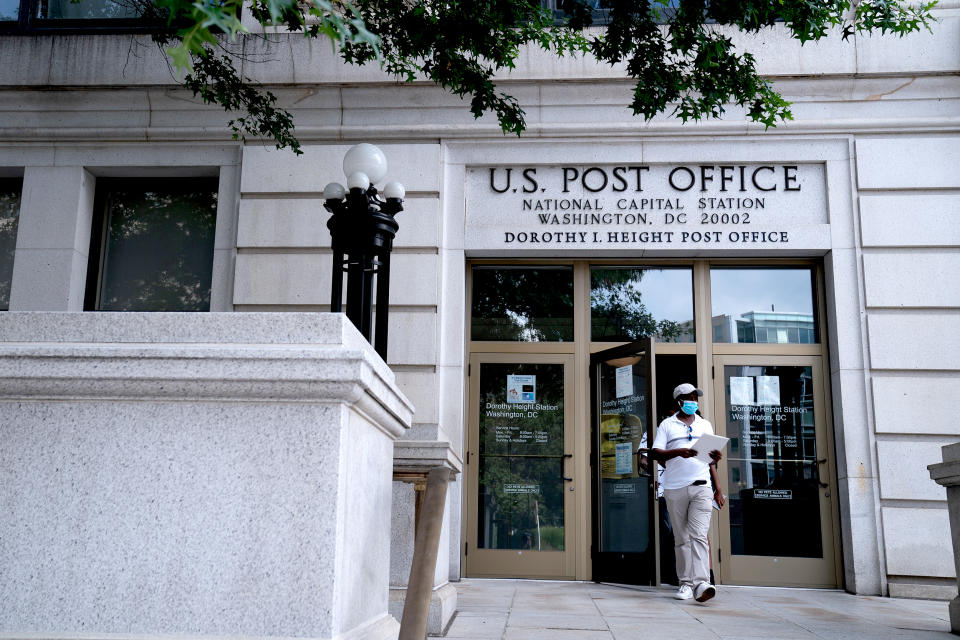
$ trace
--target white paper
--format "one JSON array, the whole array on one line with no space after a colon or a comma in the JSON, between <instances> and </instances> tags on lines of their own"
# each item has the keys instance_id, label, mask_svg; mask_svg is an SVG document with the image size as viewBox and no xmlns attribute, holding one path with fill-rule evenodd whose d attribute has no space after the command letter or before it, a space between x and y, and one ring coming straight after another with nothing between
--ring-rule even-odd
<instances>
[{"instance_id":1,"label":"white paper","mask_svg":"<svg viewBox=\"0 0 960 640\"><path fill-rule=\"evenodd\" d=\"M507 375L507 391L506 395L508 403L535 403L536 375Z\"/></svg>"},{"instance_id":2,"label":"white paper","mask_svg":"<svg viewBox=\"0 0 960 640\"><path fill-rule=\"evenodd\" d=\"M754 405L754 386L752 377L730 377L730 398L729 402L731 406L736 405Z\"/></svg>"},{"instance_id":3,"label":"white paper","mask_svg":"<svg viewBox=\"0 0 960 640\"><path fill-rule=\"evenodd\" d=\"M634 395L632 365L625 366L616 368L616 397L619 398Z\"/></svg>"},{"instance_id":4,"label":"white paper","mask_svg":"<svg viewBox=\"0 0 960 640\"><path fill-rule=\"evenodd\" d=\"M757 376L757 405L780 406L780 385L778 376Z\"/></svg>"},{"instance_id":5,"label":"white paper","mask_svg":"<svg viewBox=\"0 0 960 640\"><path fill-rule=\"evenodd\" d=\"M633 470L633 466L632 443L628 442L626 443L617 443L615 450L615 474L632 474Z\"/></svg>"},{"instance_id":6,"label":"white paper","mask_svg":"<svg viewBox=\"0 0 960 640\"><path fill-rule=\"evenodd\" d=\"M725 437L711 434L705 434L696 441L692 443L690 448L697 450L697 459L709 464L712 460L709 455L711 451L716 450L723 451L730 439Z\"/></svg>"}]
</instances>

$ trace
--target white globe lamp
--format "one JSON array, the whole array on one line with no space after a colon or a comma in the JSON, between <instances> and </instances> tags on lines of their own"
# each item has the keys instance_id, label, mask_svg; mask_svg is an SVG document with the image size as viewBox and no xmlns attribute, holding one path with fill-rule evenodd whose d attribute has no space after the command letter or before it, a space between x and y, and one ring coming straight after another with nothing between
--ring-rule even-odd
<instances>
[{"instance_id":1,"label":"white globe lamp","mask_svg":"<svg viewBox=\"0 0 960 640\"><path fill-rule=\"evenodd\" d=\"M326 200L341 200L345 197L346 191L343 185L335 182L325 185L323 192L323 198Z\"/></svg>"},{"instance_id":2,"label":"white globe lamp","mask_svg":"<svg viewBox=\"0 0 960 640\"><path fill-rule=\"evenodd\" d=\"M377 146L367 143L361 143L350 148L345 155L343 162L344 174L348 177L357 172L363 173L368 177L371 184L375 184L387 174L387 161L383 152Z\"/></svg>"},{"instance_id":3,"label":"white globe lamp","mask_svg":"<svg viewBox=\"0 0 960 640\"><path fill-rule=\"evenodd\" d=\"M359 189L365 191L370 187L371 181L369 177L363 172L359 171L355 171L349 174L348 173L347 185L350 190Z\"/></svg>"},{"instance_id":4,"label":"white globe lamp","mask_svg":"<svg viewBox=\"0 0 960 640\"><path fill-rule=\"evenodd\" d=\"M391 199L403 199L405 196L405 188L401 183L393 181L386 184L383 190L384 197Z\"/></svg>"}]
</instances>

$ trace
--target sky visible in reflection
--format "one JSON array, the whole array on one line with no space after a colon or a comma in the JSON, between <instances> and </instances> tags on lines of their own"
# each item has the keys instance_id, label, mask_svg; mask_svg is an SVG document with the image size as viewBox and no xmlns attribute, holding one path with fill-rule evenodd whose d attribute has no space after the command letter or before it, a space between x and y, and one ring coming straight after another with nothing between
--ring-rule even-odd
<instances>
[{"instance_id":1,"label":"sky visible in reflection","mask_svg":"<svg viewBox=\"0 0 960 640\"><path fill-rule=\"evenodd\" d=\"M813 315L813 304L811 272L809 268L786 269L782 268L733 268L729 269L715 268L711 270L711 292L712 316L725 315L739 318L745 313L753 311L764 312L799 313Z\"/></svg>"}]
</instances>

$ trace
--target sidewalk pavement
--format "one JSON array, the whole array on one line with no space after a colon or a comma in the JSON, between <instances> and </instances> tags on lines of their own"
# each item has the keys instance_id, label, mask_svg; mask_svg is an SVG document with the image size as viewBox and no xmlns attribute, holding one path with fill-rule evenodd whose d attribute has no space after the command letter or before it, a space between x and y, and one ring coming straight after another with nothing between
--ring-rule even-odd
<instances>
[{"instance_id":1,"label":"sidewalk pavement","mask_svg":"<svg viewBox=\"0 0 960 640\"><path fill-rule=\"evenodd\" d=\"M675 587L641 587L581 582L519 580L465 579L455 585L458 591L458 612L443 638L522 640L688 640L760 638L767 640L882 640L893 638L958 640L949 630L948 602L856 596L837 590L824 590L718 586L717 597L706 603L674 600Z\"/></svg>"}]
</instances>

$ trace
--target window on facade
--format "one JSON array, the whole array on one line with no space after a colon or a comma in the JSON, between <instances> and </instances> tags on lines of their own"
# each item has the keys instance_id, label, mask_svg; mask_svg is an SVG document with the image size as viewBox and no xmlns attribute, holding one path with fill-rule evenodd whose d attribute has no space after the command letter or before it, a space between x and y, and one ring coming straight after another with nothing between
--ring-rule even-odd
<instances>
[{"instance_id":1,"label":"window on facade","mask_svg":"<svg viewBox=\"0 0 960 640\"><path fill-rule=\"evenodd\" d=\"M96 218L92 235L85 308L89 310L116 311L209 311L217 199L217 179L179 179L101 180L97 187Z\"/></svg>"},{"instance_id":2,"label":"window on facade","mask_svg":"<svg viewBox=\"0 0 960 640\"><path fill-rule=\"evenodd\" d=\"M143 12L147 4L141 0L83 0L76 2L69 0L0 0L0 33L34 33L54 31L63 32L153 32L167 28L166 20L158 17L147 18Z\"/></svg>"},{"instance_id":3,"label":"window on facade","mask_svg":"<svg viewBox=\"0 0 960 640\"><path fill-rule=\"evenodd\" d=\"M611 20L612 6L612 0L540 0L540 6L550 12L554 17L555 24L565 24L574 9L574 4L585 5L589 11L593 26L600 26L609 24ZM680 5L680 0L656 0L648 3L650 14L657 23L664 24L675 16Z\"/></svg>"},{"instance_id":4,"label":"window on facade","mask_svg":"<svg viewBox=\"0 0 960 640\"><path fill-rule=\"evenodd\" d=\"M0 179L0 310L7 310L9 306L14 257L17 235L22 186L22 179Z\"/></svg>"},{"instance_id":5,"label":"window on facade","mask_svg":"<svg viewBox=\"0 0 960 640\"><path fill-rule=\"evenodd\" d=\"M19 7L20 3L19 0L0 0L0 22L7 21L17 21L19 17Z\"/></svg>"},{"instance_id":6,"label":"window on facade","mask_svg":"<svg viewBox=\"0 0 960 640\"><path fill-rule=\"evenodd\" d=\"M715 267L710 270L712 312L711 322L714 342L729 343L809 344L819 342L814 301L813 270L809 268L739 268Z\"/></svg>"},{"instance_id":7,"label":"window on facade","mask_svg":"<svg viewBox=\"0 0 960 640\"><path fill-rule=\"evenodd\" d=\"M520 341L533 342L556 341L572 341L574 336L573 317L573 269L569 267L538 266L534 267L498 267L476 266L473 270L472 290L471 339L477 341Z\"/></svg>"},{"instance_id":8,"label":"window on facade","mask_svg":"<svg viewBox=\"0 0 960 640\"><path fill-rule=\"evenodd\" d=\"M694 342L694 316L692 274L692 268L620 267L593 267L591 271L591 339L595 341L632 341L644 336L654 336L659 342Z\"/></svg>"},{"instance_id":9,"label":"window on facade","mask_svg":"<svg viewBox=\"0 0 960 640\"><path fill-rule=\"evenodd\" d=\"M134 3L127 0L81 0L81 2L73 2L69 0L38 0L36 4L37 10L35 17L39 19L69 19L86 20L136 18L140 15Z\"/></svg>"}]
</instances>

